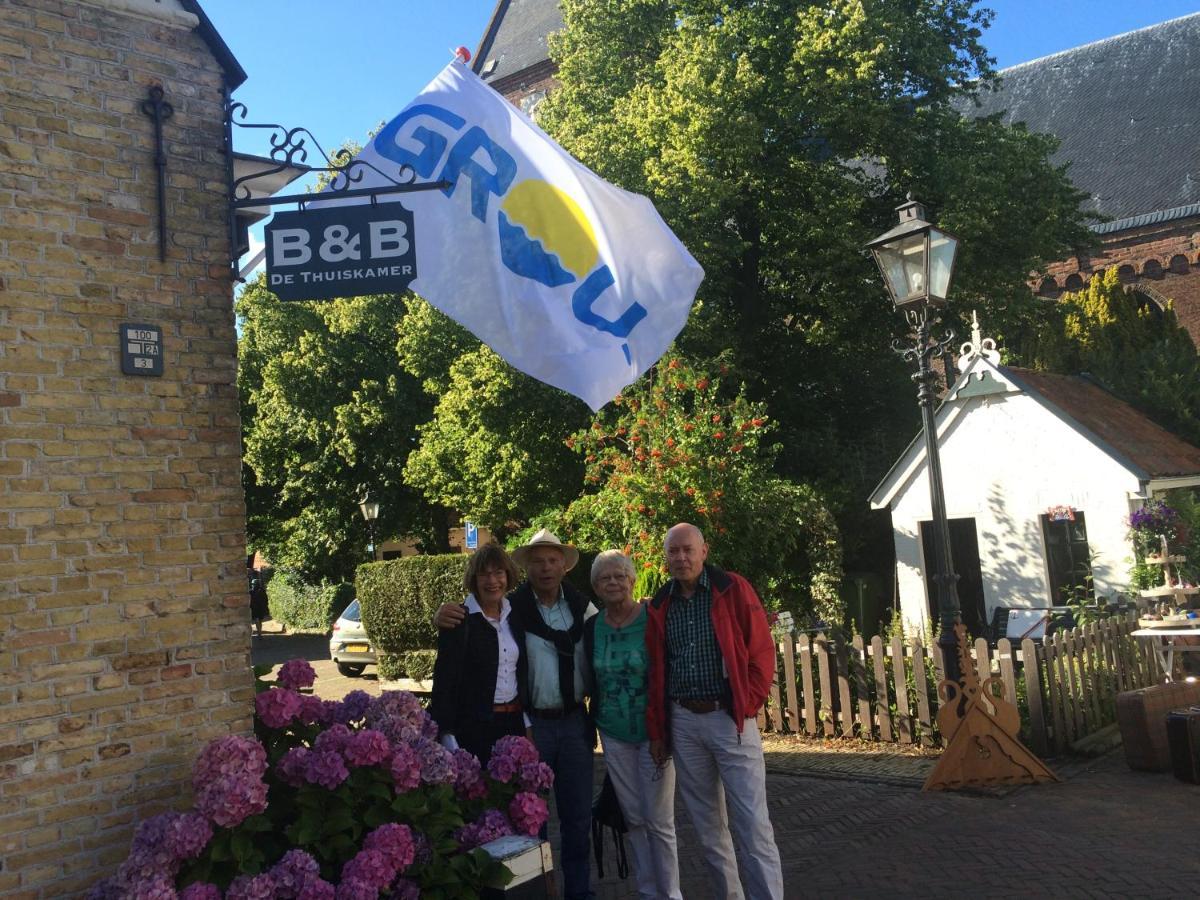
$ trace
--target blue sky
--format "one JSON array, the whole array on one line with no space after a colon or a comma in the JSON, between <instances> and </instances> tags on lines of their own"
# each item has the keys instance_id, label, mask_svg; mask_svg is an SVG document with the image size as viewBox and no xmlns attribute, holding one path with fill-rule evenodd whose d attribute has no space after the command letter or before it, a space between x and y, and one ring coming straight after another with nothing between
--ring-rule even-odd
<instances>
[{"instance_id":1,"label":"blue sky","mask_svg":"<svg viewBox=\"0 0 1200 900\"><path fill-rule=\"evenodd\" d=\"M354 0L338 3L313 0L199 0L212 21L249 76L234 96L248 107L247 121L308 127L329 153L348 139L362 141L373 127L397 114L451 58L452 48L465 44L473 53L494 9L495 0ZM1002 68L1200 10L1200 0L994 0L983 3L997 14L983 41ZM235 147L241 151L266 155L269 149L258 134L235 131Z\"/></svg>"},{"instance_id":2,"label":"blue sky","mask_svg":"<svg viewBox=\"0 0 1200 900\"><path fill-rule=\"evenodd\" d=\"M342 3L311 0L200 0L203 7L250 77L234 96L249 107L249 120L307 126L328 150L350 138L361 140L373 126L394 116L450 59L450 49L463 44L474 51L493 11L494 0L354 0ZM984 4L997 12L992 29L985 33L985 42L1001 68L1200 10L1199 0L994 0ZM236 137L240 151L261 152L241 132Z\"/></svg>"}]
</instances>

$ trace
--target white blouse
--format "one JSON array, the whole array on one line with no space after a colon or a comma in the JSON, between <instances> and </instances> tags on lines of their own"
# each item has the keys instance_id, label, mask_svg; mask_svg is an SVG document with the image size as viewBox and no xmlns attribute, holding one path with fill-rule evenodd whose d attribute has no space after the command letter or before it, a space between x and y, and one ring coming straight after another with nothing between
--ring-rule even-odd
<instances>
[{"instance_id":1,"label":"white blouse","mask_svg":"<svg viewBox=\"0 0 1200 900\"><path fill-rule=\"evenodd\" d=\"M518 691L517 678L517 663L519 652L517 644L508 621L511 609L508 597L502 599L499 620L492 620L485 615L473 594L468 594L466 601L468 613L480 613L487 622L497 631L499 648L494 699L494 703L499 704L509 703L516 699Z\"/></svg>"}]
</instances>

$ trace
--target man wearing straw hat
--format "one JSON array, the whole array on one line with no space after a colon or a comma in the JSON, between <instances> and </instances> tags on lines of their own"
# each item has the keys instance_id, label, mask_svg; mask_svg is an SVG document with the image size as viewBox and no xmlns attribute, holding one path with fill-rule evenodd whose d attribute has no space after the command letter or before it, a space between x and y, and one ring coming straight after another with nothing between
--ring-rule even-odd
<instances>
[{"instance_id":1,"label":"man wearing straw hat","mask_svg":"<svg viewBox=\"0 0 1200 900\"><path fill-rule=\"evenodd\" d=\"M563 542L544 528L511 554L514 561L526 571L526 579L510 595L511 612L524 631L528 673L524 684L518 684L520 701L531 725L533 740L541 757L555 772L554 788L561 833L564 896L568 900L591 897L589 844L593 780L594 728L583 702L591 680L582 640L584 622L598 611L583 594L564 582L565 575L578 563L578 549ZM455 627L465 615L461 604L445 604L436 612L435 623L441 628Z\"/></svg>"}]
</instances>

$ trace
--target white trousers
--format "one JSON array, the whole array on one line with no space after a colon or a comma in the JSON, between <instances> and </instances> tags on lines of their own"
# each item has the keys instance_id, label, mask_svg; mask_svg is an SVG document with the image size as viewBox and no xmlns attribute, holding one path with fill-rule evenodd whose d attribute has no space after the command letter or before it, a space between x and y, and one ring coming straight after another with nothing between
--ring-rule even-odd
<instances>
[{"instance_id":1,"label":"white trousers","mask_svg":"<svg viewBox=\"0 0 1200 900\"><path fill-rule=\"evenodd\" d=\"M704 849L703 857L712 877L714 895L722 900L783 900L783 882L780 858L767 808L764 760L760 735L754 718L746 719L740 742L733 719L723 710L698 715L671 702L671 747L676 767L679 792ZM742 859L747 882L745 895L740 882L730 825Z\"/></svg>"},{"instance_id":2,"label":"white trousers","mask_svg":"<svg viewBox=\"0 0 1200 900\"><path fill-rule=\"evenodd\" d=\"M675 775L674 767L670 762L658 773L649 751L649 742L633 743L622 741L601 732L605 761L628 829L627 836L639 898L643 900L682 900L680 885L674 818Z\"/></svg>"}]
</instances>

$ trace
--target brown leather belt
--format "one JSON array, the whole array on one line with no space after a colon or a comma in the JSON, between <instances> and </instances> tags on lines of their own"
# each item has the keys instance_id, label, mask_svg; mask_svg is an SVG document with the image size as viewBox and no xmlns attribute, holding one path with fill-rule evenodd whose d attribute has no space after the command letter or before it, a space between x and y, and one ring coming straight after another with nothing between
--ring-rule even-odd
<instances>
[{"instance_id":1,"label":"brown leather belt","mask_svg":"<svg viewBox=\"0 0 1200 900\"><path fill-rule=\"evenodd\" d=\"M520 701L511 701L511 702L500 704L494 704L492 709L493 713L519 713L523 710Z\"/></svg>"},{"instance_id":2,"label":"brown leather belt","mask_svg":"<svg viewBox=\"0 0 1200 900\"><path fill-rule=\"evenodd\" d=\"M674 702L683 708L698 714L705 714L717 711L725 707L725 704L719 699L686 699L674 698Z\"/></svg>"}]
</instances>

